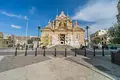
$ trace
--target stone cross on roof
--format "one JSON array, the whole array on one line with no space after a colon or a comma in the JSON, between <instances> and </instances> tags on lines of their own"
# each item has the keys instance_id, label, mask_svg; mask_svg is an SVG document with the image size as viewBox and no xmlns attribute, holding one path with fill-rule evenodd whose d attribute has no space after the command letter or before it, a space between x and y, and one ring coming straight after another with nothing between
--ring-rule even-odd
<instances>
[{"instance_id":1,"label":"stone cross on roof","mask_svg":"<svg viewBox=\"0 0 120 80\"><path fill-rule=\"evenodd\" d=\"M63 11L62 11L60 15L58 16L61 17L66 17L66 16Z\"/></svg>"}]
</instances>

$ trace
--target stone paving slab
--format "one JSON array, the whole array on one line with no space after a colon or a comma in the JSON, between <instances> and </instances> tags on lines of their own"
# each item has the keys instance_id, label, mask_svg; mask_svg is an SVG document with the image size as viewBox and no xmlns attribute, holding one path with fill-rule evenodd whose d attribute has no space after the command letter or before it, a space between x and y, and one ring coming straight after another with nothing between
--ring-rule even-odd
<instances>
[{"instance_id":1,"label":"stone paving slab","mask_svg":"<svg viewBox=\"0 0 120 80\"><path fill-rule=\"evenodd\" d=\"M42 56L15 56L10 56L0 57L1 58L0 65L0 80L120 80L120 78L116 78L115 76L118 75L117 77L119 77L119 71L120 70L118 66L116 65L111 64L110 61L105 59L107 57L101 57L103 58L97 57L86 57L77 55L77 57L69 56L65 57L61 56L60 58L59 56L55 57L50 55L46 57ZM96 67L97 66L102 66L102 68L100 67L102 69L108 69L105 71L103 70L103 71ZM112 72L114 71L118 71L118 72ZM115 70L112 69L115 68Z\"/></svg>"},{"instance_id":2,"label":"stone paving slab","mask_svg":"<svg viewBox=\"0 0 120 80\"><path fill-rule=\"evenodd\" d=\"M111 62L108 58L108 56L104 57L99 57L101 56L97 57L99 56L95 57L90 57L79 56L75 57L70 57L65 59L71 61L72 61L76 63L84 66L96 72L98 72L98 73L111 78L115 78L115 80L120 80L120 66L116 65L117 64L112 64ZM100 67L97 67L98 66Z\"/></svg>"},{"instance_id":3,"label":"stone paving slab","mask_svg":"<svg viewBox=\"0 0 120 80\"><path fill-rule=\"evenodd\" d=\"M0 62L0 72L8 71L9 70L18 68L22 67L33 64L37 63L48 60L51 58L40 56L35 56L37 57L33 56L6 56L3 58L2 59Z\"/></svg>"},{"instance_id":4,"label":"stone paving slab","mask_svg":"<svg viewBox=\"0 0 120 80\"><path fill-rule=\"evenodd\" d=\"M112 80L108 78L93 71L83 66L70 61L65 60L65 58L51 57L51 59L49 59L49 60L34 64L30 65L29 65L15 69L3 72L0 73L0 79L3 80Z\"/></svg>"}]
</instances>

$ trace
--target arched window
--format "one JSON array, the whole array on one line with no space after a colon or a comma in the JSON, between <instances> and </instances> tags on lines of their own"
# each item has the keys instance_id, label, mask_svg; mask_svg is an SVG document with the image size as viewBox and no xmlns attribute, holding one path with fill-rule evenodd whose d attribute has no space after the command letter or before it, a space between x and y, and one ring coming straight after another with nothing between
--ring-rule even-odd
<instances>
[{"instance_id":1,"label":"arched window","mask_svg":"<svg viewBox=\"0 0 120 80\"><path fill-rule=\"evenodd\" d=\"M76 39L80 39L80 34L78 34L80 33L76 34Z\"/></svg>"}]
</instances>

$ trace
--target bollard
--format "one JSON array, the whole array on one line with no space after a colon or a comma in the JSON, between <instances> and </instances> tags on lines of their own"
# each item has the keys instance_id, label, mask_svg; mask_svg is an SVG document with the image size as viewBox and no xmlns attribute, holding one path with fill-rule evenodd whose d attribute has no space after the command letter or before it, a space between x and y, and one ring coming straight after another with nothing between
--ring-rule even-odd
<instances>
[{"instance_id":1,"label":"bollard","mask_svg":"<svg viewBox=\"0 0 120 80\"><path fill-rule=\"evenodd\" d=\"M17 56L17 48L16 46L15 52L15 56Z\"/></svg>"},{"instance_id":2,"label":"bollard","mask_svg":"<svg viewBox=\"0 0 120 80\"><path fill-rule=\"evenodd\" d=\"M55 55L54 55L56 58L56 47L55 50Z\"/></svg>"},{"instance_id":3,"label":"bollard","mask_svg":"<svg viewBox=\"0 0 120 80\"><path fill-rule=\"evenodd\" d=\"M77 53L77 49L75 47L75 57Z\"/></svg>"},{"instance_id":4,"label":"bollard","mask_svg":"<svg viewBox=\"0 0 120 80\"><path fill-rule=\"evenodd\" d=\"M86 48L84 48L85 52L84 51L84 56L86 56Z\"/></svg>"},{"instance_id":5,"label":"bollard","mask_svg":"<svg viewBox=\"0 0 120 80\"><path fill-rule=\"evenodd\" d=\"M95 56L95 47L92 49L94 49L94 53L93 56Z\"/></svg>"},{"instance_id":6,"label":"bollard","mask_svg":"<svg viewBox=\"0 0 120 80\"><path fill-rule=\"evenodd\" d=\"M25 56L27 56L27 48L26 46L25 52Z\"/></svg>"},{"instance_id":7,"label":"bollard","mask_svg":"<svg viewBox=\"0 0 120 80\"><path fill-rule=\"evenodd\" d=\"M67 49L65 47L65 57L67 57Z\"/></svg>"},{"instance_id":8,"label":"bollard","mask_svg":"<svg viewBox=\"0 0 120 80\"><path fill-rule=\"evenodd\" d=\"M33 51L33 47L32 45L32 49Z\"/></svg>"},{"instance_id":9,"label":"bollard","mask_svg":"<svg viewBox=\"0 0 120 80\"><path fill-rule=\"evenodd\" d=\"M35 50L35 56L37 56L37 47Z\"/></svg>"},{"instance_id":10,"label":"bollard","mask_svg":"<svg viewBox=\"0 0 120 80\"><path fill-rule=\"evenodd\" d=\"M111 62L114 63L114 54L115 53L111 52Z\"/></svg>"},{"instance_id":11,"label":"bollard","mask_svg":"<svg viewBox=\"0 0 120 80\"><path fill-rule=\"evenodd\" d=\"M45 56L45 47L44 50L43 56Z\"/></svg>"},{"instance_id":12,"label":"bollard","mask_svg":"<svg viewBox=\"0 0 120 80\"><path fill-rule=\"evenodd\" d=\"M22 49L23 51L23 47L22 45Z\"/></svg>"},{"instance_id":13,"label":"bollard","mask_svg":"<svg viewBox=\"0 0 120 80\"><path fill-rule=\"evenodd\" d=\"M105 56L104 51L104 46L102 46L102 56Z\"/></svg>"}]
</instances>

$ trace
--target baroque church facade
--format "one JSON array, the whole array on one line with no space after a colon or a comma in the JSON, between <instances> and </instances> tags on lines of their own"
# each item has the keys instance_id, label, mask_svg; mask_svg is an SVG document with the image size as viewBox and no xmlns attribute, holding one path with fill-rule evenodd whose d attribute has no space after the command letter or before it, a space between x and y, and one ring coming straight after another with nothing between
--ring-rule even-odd
<instances>
[{"instance_id":1,"label":"baroque church facade","mask_svg":"<svg viewBox=\"0 0 120 80\"><path fill-rule=\"evenodd\" d=\"M69 16L66 16L63 11L62 11L60 15L58 17L58 14L53 22L51 22L49 21L47 26L42 29L41 32L41 46L47 46L49 47L57 45L69 45L73 47L77 47L77 48L81 46L81 45L85 45L84 38L84 34L85 30L80 27L77 22L76 20L73 25L72 21Z\"/></svg>"}]
</instances>

